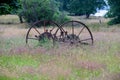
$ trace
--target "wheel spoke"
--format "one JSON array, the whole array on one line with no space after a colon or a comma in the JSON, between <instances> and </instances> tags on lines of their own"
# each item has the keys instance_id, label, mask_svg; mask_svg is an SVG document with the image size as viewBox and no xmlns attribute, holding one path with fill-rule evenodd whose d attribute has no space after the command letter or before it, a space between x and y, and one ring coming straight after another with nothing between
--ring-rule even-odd
<instances>
[{"instance_id":1,"label":"wheel spoke","mask_svg":"<svg viewBox=\"0 0 120 80\"><path fill-rule=\"evenodd\" d=\"M80 35L85 28L84 26L79 33L78 36Z\"/></svg>"},{"instance_id":2,"label":"wheel spoke","mask_svg":"<svg viewBox=\"0 0 120 80\"><path fill-rule=\"evenodd\" d=\"M72 34L74 34L74 25L72 20Z\"/></svg>"},{"instance_id":3,"label":"wheel spoke","mask_svg":"<svg viewBox=\"0 0 120 80\"><path fill-rule=\"evenodd\" d=\"M59 29L59 27L54 34L55 35L56 35Z\"/></svg>"},{"instance_id":4,"label":"wheel spoke","mask_svg":"<svg viewBox=\"0 0 120 80\"><path fill-rule=\"evenodd\" d=\"M39 34L41 33L34 27L33 27L38 33Z\"/></svg>"},{"instance_id":5,"label":"wheel spoke","mask_svg":"<svg viewBox=\"0 0 120 80\"><path fill-rule=\"evenodd\" d=\"M44 31L45 32L46 31L46 27L45 24L46 26L46 21L44 21L44 27L43 25Z\"/></svg>"},{"instance_id":6,"label":"wheel spoke","mask_svg":"<svg viewBox=\"0 0 120 80\"><path fill-rule=\"evenodd\" d=\"M55 27L54 26L51 30L51 33L53 31Z\"/></svg>"},{"instance_id":7,"label":"wheel spoke","mask_svg":"<svg viewBox=\"0 0 120 80\"><path fill-rule=\"evenodd\" d=\"M29 39L38 40L37 38L27 38Z\"/></svg>"},{"instance_id":8,"label":"wheel spoke","mask_svg":"<svg viewBox=\"0 0 120 80\"><path fill-rule=\"evenodd\" d=\"M91 38L87 38L87 39L80 40L80 42L85 41L91 40Z\"/></svg>"}]
</instances>

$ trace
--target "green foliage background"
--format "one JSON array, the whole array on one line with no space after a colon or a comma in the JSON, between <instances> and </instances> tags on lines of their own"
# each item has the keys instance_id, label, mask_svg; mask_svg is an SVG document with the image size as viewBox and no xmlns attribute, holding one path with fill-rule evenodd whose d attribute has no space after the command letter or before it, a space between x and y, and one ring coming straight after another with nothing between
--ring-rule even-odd
<instances>
[{"instance_id":1,"label":"green foliage background","mask_svg":"<svg viewBox=\"0 0 120 80\"><path fill-rule=\"evenodd\" d=\"M108 12L105 17L108 17L113 19L107 24L119 24L120 22L120 8L119 3L120 5L120 0L1 0L0 5L0 15L7 14L17 14L21 19L21 15L28 23L30 23L34 22L38 20L42 20L46 19L49 20L53 20L57 22L62 23L69 19L66 16L66 12L71 14L78 15L76 16L86 15L86 18L89 18L90 14L93 14L97 12L97 10L102 9L104 9L107 4L109 5L109 9Z\"/></svg>"},{"instance_id":2,"label":"green foliage background","mask_svg":"<svg viewBox=\"0 0 120 80\"><path fill-rule=\"evenodd\" d=\"M111 25L120 23L120 7L119 3L120 5L120 0L108 0L108 4L110 7L109 11L106 16L107 17L112 18L112 20L107 24L110 24Z\"/></svg>"},{"instance_id":3,"label":"green foliage background","mask_svg":"<svg viewBox=\"0 0 120 80\"><path fill-rule=\"evenodd\" d=\"M53 20L57 22L65 22L63 21L67 20L66 15L63 13L59 11L59 4L54 0L22 0L21 4L22 2L22 8L20 12L20 13L28 23L32 23L39 20Z\"/></svg>"},{"instance_id":4,"label":"green foliage background","mask_svg":"<svg viewBox=\"0 0 120 80\"><path fill-rule=\"evenodd\" d=\"M21 7L20 0L1 0L0 5L0 15L5 14L13 14L17 13L17 10Z\"/></svg>"},{"instance_id":5,"label":"green foliage background","mask_svg":"<svg viewBox=\"0 0 120 80\"><path fill-rule=\"evenodd\" d=\"M97 10L105 8L103 7L107 5L106 4L104 0L71 0L70 4L69 5L69 12L74 13L76 14L74 15L86 15L86 18L89 18L90 14L93 14L97 12Z\"/></svg>"}]
</instances>

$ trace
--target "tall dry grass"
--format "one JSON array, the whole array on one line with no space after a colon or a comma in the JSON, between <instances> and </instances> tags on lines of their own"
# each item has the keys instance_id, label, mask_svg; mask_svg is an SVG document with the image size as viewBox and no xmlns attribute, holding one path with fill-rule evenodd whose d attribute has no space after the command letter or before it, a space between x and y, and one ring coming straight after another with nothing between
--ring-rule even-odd
<instances>
[{"instance_id":1,"label":"tall dry grass","mask_svg":"<svg viewBox=\"0 0 120 80\"><path fill-rule=\"evenodd\" d=\"M20 23L19 19L17 15L3 15L1 16L0 17L0 24L7 24Z\"/></svg>"}]
</instances>

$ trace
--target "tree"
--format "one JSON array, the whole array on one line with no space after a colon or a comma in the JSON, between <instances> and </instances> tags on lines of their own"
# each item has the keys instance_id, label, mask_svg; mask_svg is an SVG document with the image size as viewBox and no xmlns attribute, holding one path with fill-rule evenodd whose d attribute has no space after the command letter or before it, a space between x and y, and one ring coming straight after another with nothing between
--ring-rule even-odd
<instances>
[{"instance_id":1,"label":"tree","mask_svg":"<svg viewBox=\"0 0 120 80\"><path fill-rule=\"evenodd\" d=\"M108 0L108 4L110 7L110 8L107 14L106 13L106 17L112 18L112 19L109 23L110 25L115 24L119 24L120 22L120 0Z\"/></svg>"},{"instance_id":2,"label":"tree","mask_svg":"<svg viewBox=\"0 0 120 80\"><path fill-rule=\"evenodd\" d=\"M102 9L103 9L106 4L104 0L70 0L69 8L69 12L72 13L74 13L76 15L86 15L86 18L89 18L90 14L93 14L97 12L97 10Z\"/></svg>"},{"instance_id":3,"label":"tree","mask_svg":"<svg viewBox=\"0 0 120 80\"><path fill-rule=\"evenodd\" d=\"M60 19L61 17L61 12L59 11L59 7L58 3L54 0L22 0L21 4L22 2L22 8L20 12L20 14L28 23L32 23L39 20L54 20L59 22L59 21L64 19Z\"/></svg>"},{"instance_id":4,"label":"tree","mask_svg":"<svg viewBox=\"0 0 120 80\"><path fill-rule=\"evenodd\" d=\"M60 2L60 10L62 11L65 10L63 11L68 11L68 8L70 0L57 0L55 1Z\"/></svg>"},{"instance_id":5,"label":"tree","mask_svg":"<svg viewBox=\"0 0 120 80\"><path fill-rule=\"evenodd\" d=\"M17 13L17 10L21 7L20 2L20 0L1 0L0 7L0 15L7 14L13 14Z\"/></svg>"}]
</instances>

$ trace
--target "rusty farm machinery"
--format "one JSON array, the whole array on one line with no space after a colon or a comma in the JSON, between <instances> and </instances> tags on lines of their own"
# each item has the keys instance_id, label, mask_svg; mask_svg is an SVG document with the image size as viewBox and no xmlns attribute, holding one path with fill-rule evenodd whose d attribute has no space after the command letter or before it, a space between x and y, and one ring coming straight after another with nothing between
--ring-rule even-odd
<instances>
[{"instance_id":1,"label":"rusty farm machinery","mask_svg":"<svg viewBox=\"0 0 120 80\"><path fill-rule=\"evenodd\" d=\"M61 25L60 25L53 21L45 20L42 20L35 22L29 29L26 36L26 43L29 45L33 45L39 43L37 42L43 41L47 39L48 40L54 45L56 44L54 43L63 44L78 45L84 44L88 45L92 45L94 41L93 40L93 36L89 28L83 23L79 21L68 21L64 23Z\"/></svg>"}]
</instances>

